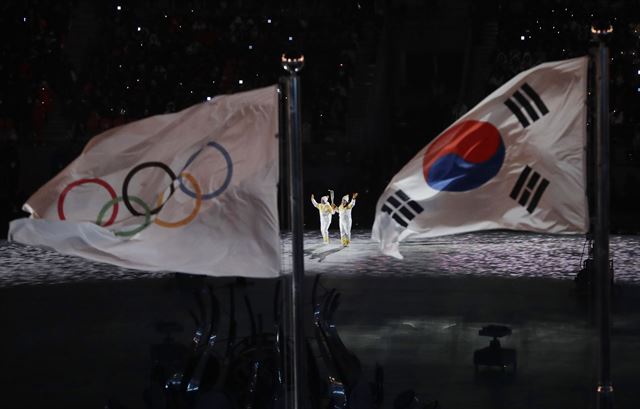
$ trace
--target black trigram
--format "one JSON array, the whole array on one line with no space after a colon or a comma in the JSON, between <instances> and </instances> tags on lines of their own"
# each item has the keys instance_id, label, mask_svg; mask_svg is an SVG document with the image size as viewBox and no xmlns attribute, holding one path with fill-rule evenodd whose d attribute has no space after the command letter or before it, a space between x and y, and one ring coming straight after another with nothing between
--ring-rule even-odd
<instances>
[{"instance_id":1,"label":"black trigram","mask_svg":"<svg viewBox=\"0 0 640 409\"><path fill-rule=\"evenodd\" d=\"M411 220L414 218L424 210L424 208L416 202L408 197L402 190L398 190L393 195L389 196L382 206L381 210L389 214L397 223L406 228Z\"/></svg>"},{"instance_id":2,"label":"black trigram","mask_svg":"<svg viewBox=\"0 0 640 409\"><path fill-rule=\"evenodd\" d=\"M530 85L524 82L519 91L518 89L509 99L507 99L504 103L517 118L523 127L525 128L543 116L550 112L540 97ZM523 112L523 107L525 112Z\"/></svg>"},{"instance_id":3,"label":"black trigram","mask_svg":"<svg viewBox=\"0 0 640 409\"><path fill-rule=\"evenodd\" d=\"M528 166L526 166L520 175L510 194L511 198L518 201L520 205L525 206L527 211L531 214L535 209L542 196L549 184L548 180L540 176L540 174L533 170Z\"/></svg>"}]
</instances>

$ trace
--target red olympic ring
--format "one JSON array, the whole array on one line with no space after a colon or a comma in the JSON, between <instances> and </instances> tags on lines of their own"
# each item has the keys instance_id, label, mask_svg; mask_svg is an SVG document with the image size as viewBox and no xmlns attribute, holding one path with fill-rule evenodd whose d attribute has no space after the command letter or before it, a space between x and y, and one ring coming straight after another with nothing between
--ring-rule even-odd
<instances>
[{"instance_id":1,"label":"red olympic ring","mask_svg":"<svg viewBox=\"0 0 640 409\"><path fill-rule=\"evenodd\" d=\"M77 186L87 183L94 183L98 184L103 187L108 191L111 196L112 200L117 200L117 196L115 191L108 183L103 180L99 178L84 178L78 180L71 183L63 190L58 199L57 210L58 208L58 215L60 220L66 220L64 212L63 204L67 194L72 189ZM113 207L112 215L102 227L106 227L109 226L115 222L118 212L118 205L117 201L116 201Z\"/></svg>"}]
</instances>

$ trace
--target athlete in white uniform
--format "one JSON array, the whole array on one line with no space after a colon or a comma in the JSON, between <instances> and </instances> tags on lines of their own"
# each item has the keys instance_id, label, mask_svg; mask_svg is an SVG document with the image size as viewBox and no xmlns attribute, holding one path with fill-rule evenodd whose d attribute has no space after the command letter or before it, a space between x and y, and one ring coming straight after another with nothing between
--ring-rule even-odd
<instances>
[{"instance_id":1,"label":"athlete in white uniform","mask_svg":"<svg viewBox=\"0 0 640 409\"><path fill-rule=\"evenodd\" d=\"M312 204L319 210L320 221L321 231L324 243L329 243L329 236L328 232L332 217L335 212L335 205L329 204L328 200L328 196L323 196L320 203L316 202L313 193L311 197Z\"/></svg>"},{"instance_id":2,"label":"athlete in white uniform","mask_svg":"<svg viewBox=\"0 0 640 409\"><path fill-rule=\"evenodd\" d=\"M340 206L338 208L341 239L343 246L348 246L350 243L350 235L352 223L352 219L351 215L352 209L355 205L356 201L357 193L354 193L350 202L348 195L343 196Z\"/></svg>"}]
</instances>

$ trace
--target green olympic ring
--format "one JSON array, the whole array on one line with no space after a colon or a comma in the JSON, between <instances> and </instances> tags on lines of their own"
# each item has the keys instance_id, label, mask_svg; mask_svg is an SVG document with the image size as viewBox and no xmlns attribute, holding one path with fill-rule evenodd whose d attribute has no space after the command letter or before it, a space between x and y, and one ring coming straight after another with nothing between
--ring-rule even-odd
<instances>
[{"instance_id":1,"label":"green olympic ring","mask_svg":"<svg viewBox=\"0 0 640 409\"><path fill-rule=\"evenodd\" d=\"M150 218L151 214L151 210L145 201L144 201L138 197L130 195L129 198L144 208L145 212L145 220L143 224L136 228L132 230L126 231L118 231L114 232L115 236L128 237L132 236L145 229L151 222ZM101 225L102 219L109 208L119 202L124 200L122 196L118 196L105 204L100 211L97 218L96 224Z\"/></svg>"}]
</instances>

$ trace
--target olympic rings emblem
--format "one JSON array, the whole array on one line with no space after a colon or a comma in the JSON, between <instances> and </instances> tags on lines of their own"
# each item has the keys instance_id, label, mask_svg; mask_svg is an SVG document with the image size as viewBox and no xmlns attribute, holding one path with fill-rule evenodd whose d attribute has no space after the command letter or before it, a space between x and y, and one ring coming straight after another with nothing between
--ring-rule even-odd
<instances>
[{"instance_id":1,"label":"olympic rings emblem","mask_svg":"<svg viewBox=\"0 0 640 409\"><path fill-rule=\"evenodd\" d=\"M104 204L99 212L95 223L103 227L107 227L115 223L120 209L119 205L121 201L132 215L144 217L144 221L138 226L130 230L114 231L115 235L123 237L131 237L153 224L168 228L175 228L182 227L192 222L199 213L203 200L210 200L222 194L228 187L231 181L233 173L233 163L229 154L223 146L216 142L210 142L189 157L178 177L169 166L161 162L155 161L141 163L132 168L127 174L123 182L121 196L117 196L116 192L110 184L101 178L82 178L68 184L58 197L57 208L59 220L66 220L64 209L64 203L69 192L74 188L81 185L91 183L100 185L110 194L111 200ZM190 214L178 221L166 221L157 217L152 220L151 216L160 212L166 202L164 198L164 192L159 193L153 209L141 198L130 194L129 189L133 178L140 170L155 167L162 169L171 179L170 190L167 200L175 193L174 181L177 182L182 192L195 199L195 204ZM221 186L209 193L203 193L201 187L194 176L185 170L198 157L205 147L210 147L219 152L224 159L227 171ZM110 217L104 222L105 216L111 208ZM136 209L133 203L142 208L143 212ZM188 187L184 180L188 181Z\"/></svg>"}]
</instances>

